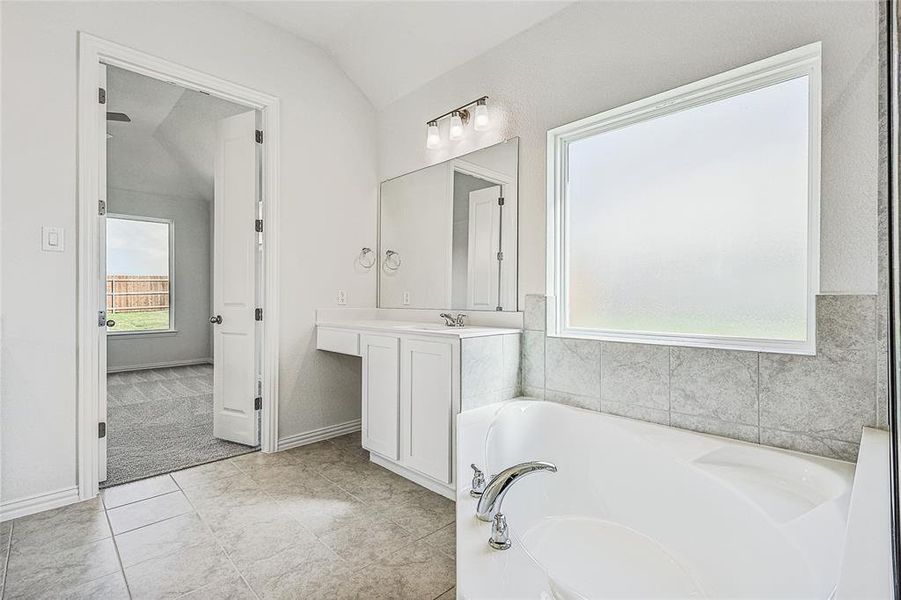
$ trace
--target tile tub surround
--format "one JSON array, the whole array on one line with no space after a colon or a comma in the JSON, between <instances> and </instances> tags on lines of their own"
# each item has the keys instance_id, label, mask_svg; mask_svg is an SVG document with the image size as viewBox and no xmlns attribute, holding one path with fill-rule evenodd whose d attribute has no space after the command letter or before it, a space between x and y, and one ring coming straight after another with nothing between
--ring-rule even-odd
<instances>
[{"instance_id":1,"label":"tile tub surround","mask_svg":"<svg viewBox=\"0 0 901 600\"><path fill-rule=\"evenodd\" d=\"M521 333L461 339L461 409L466 410L521 396Z\"/></svg>"},{"instance_id":2,"label":"tile tub surround","mask_svg":"<svg viewBox=\"0 0 901 600\"><path fill-rule=\"evenodd\" d=\"M431 600L452 592L455 582L455 504L369 462L357 433L273 454L250 454L103 490L102 497L0 524L0 572L5 578L5 591L0 578L0 597L11 598L184 598L190 600L217 598L257 600L288 598L396 598Z\"/></svg>"},{"instance_id":3,"label":"tile tub surround","mask_svg":"<svg viewBox=\"0 0 901 600\"><path fill-rule=\"evenodd\" d=\"M877 417L879 360L884 358L878 333L876 295L822 295L817 298L817 356L808 356L545 337L546 298L528 294L525 306L525 329L522 339L522 395L662 424L845 460L856 460L862 426L885 427L883 419Z\"/></svg>"}]
</instances>

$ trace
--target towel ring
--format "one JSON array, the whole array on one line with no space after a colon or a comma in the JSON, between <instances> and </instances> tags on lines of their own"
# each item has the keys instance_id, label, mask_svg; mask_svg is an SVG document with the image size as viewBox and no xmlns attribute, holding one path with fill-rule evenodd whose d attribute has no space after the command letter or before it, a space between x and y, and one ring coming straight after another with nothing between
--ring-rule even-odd
<instances>
[{"instance_id":1,"label":"towel ring","mask_svg":"<svg viewBox=\"0 0 901 600\"><path fill-rule=\"evenodd\" d=\"M362 267L366 269L370 269L374 266L376 262L376 258L375 254L372 249L368 247L362 248L357 260Z\"/></svg>"},{"instance_id":2,"label":"towel ring","mask_svg":"<svg viewBox=\"0 0 901 600\"><path fill-rule=\"evenodd\" d=\"M401 265L401 260L399 255L396 251L392 250L387 250L385 254L384 266L387 270L392 271L398 270Z\"/></svg>"}]
</instances>

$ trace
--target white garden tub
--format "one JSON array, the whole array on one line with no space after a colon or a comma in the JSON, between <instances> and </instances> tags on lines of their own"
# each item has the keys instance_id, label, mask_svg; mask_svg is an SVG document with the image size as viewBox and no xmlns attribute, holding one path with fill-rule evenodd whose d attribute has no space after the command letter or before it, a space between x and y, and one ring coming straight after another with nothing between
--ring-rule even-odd
<instances>
[{"instance_id":1,"label":"white garden tub","mask_svg":"<svg viewBox=\"0 0 901 600\"><path fill-rule=\"evenodd\" d=\"M854 465L549 403L521 400L461 413L458 430L458 591L461 598L744 598L827 599L834 592L839 573ZM475 501L468 496L469 464L474 462L492 474L508 466L534 459L556 463L558 473L538 472L517 482L507 495L501 511L507 516L513 547L501 552L487 547L490 525L474 518Z\"/></svg>"}]
</instances>

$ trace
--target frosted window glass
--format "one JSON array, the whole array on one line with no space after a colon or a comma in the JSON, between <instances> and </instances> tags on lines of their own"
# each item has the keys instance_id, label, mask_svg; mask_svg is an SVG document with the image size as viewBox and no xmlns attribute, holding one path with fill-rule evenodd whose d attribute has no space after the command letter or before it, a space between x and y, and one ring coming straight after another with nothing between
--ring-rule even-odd
<instances>
[{"instance_id":1,"label":"frosted window glass","mask_svg":"<svg viewBox=\"0 0 901 600\"><path fill-rule=\"evenodd\" d=\"M570 142L568 146L568 183L565 210L566 275L568 279L568 327L614 331L729 336L785 340L805 340L807 327L808 177L808 76L802 77Z\"/></svg>"}]
</instances>

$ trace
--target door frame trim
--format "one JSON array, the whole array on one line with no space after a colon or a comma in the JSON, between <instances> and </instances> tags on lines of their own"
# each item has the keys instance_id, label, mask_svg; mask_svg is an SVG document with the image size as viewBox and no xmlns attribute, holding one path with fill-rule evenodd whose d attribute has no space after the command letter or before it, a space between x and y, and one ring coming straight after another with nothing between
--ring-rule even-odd
<instances>
[{"instance_id":1,"label":"door frame trim","mask_svg":"<svg viewBox=\"0 0 901 600\"><path fill-rule=\"evenodd\" d=\"M99 63L113 66L203 92L260 111L266 137L262 149L262 186L263 218L268 224L263 242L262 302L265 318L262 323L262 375L263 405L261 417L261 451L276 452L278 443L278 302L279 124L279 98L80 31L78 35L77 178L78 227L77 236L77 384L77 476L78 494L81 501L98 495L99 450L97 440L100 377L106 375L99 359L101 337L96 317L101 301L97 283L100 252L95 242L97 233L97 205L100 189L99 156L101 140L97 97L99 85Z\"/></svg>"}]
</instances>

